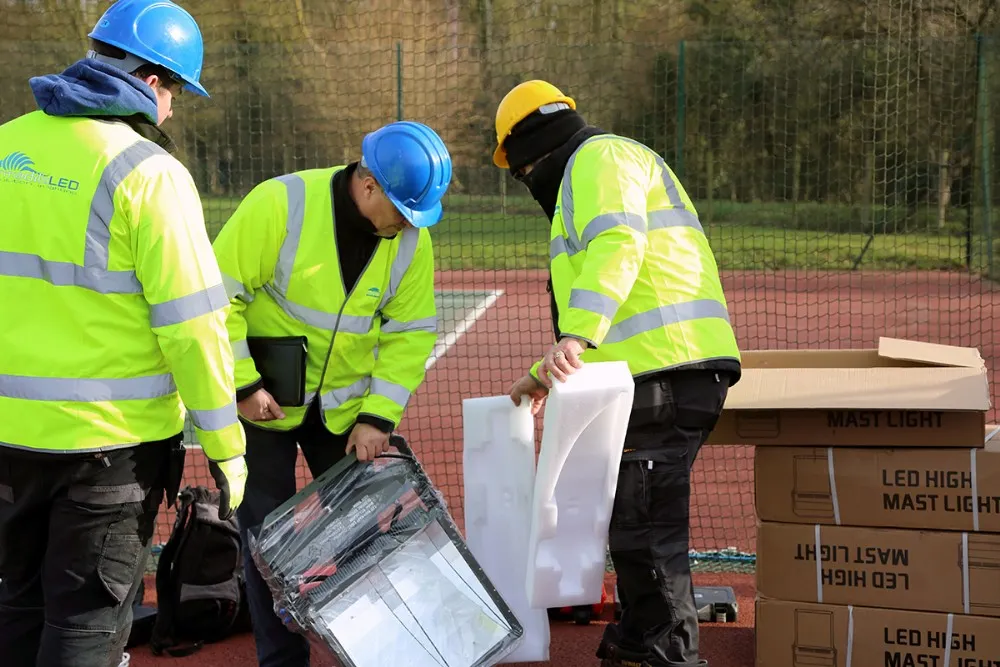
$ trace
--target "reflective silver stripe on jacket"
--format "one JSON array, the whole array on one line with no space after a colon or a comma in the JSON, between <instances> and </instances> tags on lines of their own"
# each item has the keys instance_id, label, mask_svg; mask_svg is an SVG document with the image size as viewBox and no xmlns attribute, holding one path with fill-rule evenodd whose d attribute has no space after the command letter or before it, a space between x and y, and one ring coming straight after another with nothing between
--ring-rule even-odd
<instances>
[{"instance_id":1,"label":"reflective silver stripe on jacket","mask_svg":"<svg viewBox=\"0 0 1000 667\"><path fill-rule=\"evenodd\" d=\"M324 393L321 397L321 405L324 410L333 410L353 399L361 398L368 392L372 395L381 396L404 408L412 395L404 386L378 378L364 377L345 387L337 388Z\"/></svg>"},{"instance_id":2,"label":"reflective silver stripe on jacket","mask_svg":"<svg viewBox=\"0 0 1000 667\"><path fill-rule=\"evenodd\" d=\"M437 317L428 317L410 321L402 321L387 319L382 325L380 331L383 333L396 333L418 331L423 331L431 333L437 333Z\"/></svg>"},{"instance_id":3,"label":"reflective silver stripe on jacket","mask_svg":"<svg viewBox=\"0 0 1000 667\"><path fill-rule=\"evenodd\" d=\"M370 393L376 395L383 397L395 403L401 407L405 407L411 395L410 391L401 385L375 377L372 381Z\"/></svg>"},{"instance_id":4,"label":"reflective silver stripe on jacket","mask_svg":"<svg viewBox=\"0 0 1000 667\"><path fill-rule=\"evenodd\" d=\"M203 315L216 311L228 305L229 301L224 286L220 283L200 291L161 303L150 305L150 321L153 328L169 326L191 320Z\"/></svg>"},{"instance_id":5,"label":"reflective silver stripe on jacket","mask_svg":"<svg viewBox=\"0 0 1000 667\"><path fill-rule=\"evenodd\" d=\"M412 228L407 228L402 232L397 254L391 265L390 271L389 284L379 304L378 311L380 314L388 302L395 296L406 273L412 264L416 251L419 239L419 230ZM388 333L396 333L414 331L425 331L437 334L438 326L438 321L436 316L405 322L388 319L381 325L381 332Z\"/></svg>"},{"instance_id":6,"label":"reflective silver stripe on jacket","mask_svg":"<svg viewBox=\"0 0 1000 667\"><path fill-rule=\"evenodd\" d=\"M231 344L234 360L238 360L250 358L250 353L247 341L244 339L242 340L232 341Z\"/></svg>"},{"instance_id":7,"label":"reflective silver stripe on jacket","mask_svg":"<svg viewBox=\"0 0 1000 667\"><path fill-rule=\"evenodd\" d=\"M171 374L158 375L130 378L98 379L39 377L8 375L0 375L0 396L11 398L41 401L69 401L90 402L153 399L169 395L177 391Z\"/></svg>"},{"instance_id":8,"label":"reflective silver stripe on jacket","mask_svg":"<svg viewBox=\"0 0 1000 667\"><path fill-rule=\"evenodd\" d=\"M298 321L317 328L342 331L359 334L366 334L371 329L371 318L367 317L325 312L297 304L291 301L272 284L264 284L263 289L288 316Z\"/></svg>"},{"instance_id":9,"label":"reflective silver stripe on jacket","mask_svg":"<svg viewBox=\"0 0 1000 667\"><path fill-rule=\"evenodd\" d=\"M0 375L0 397L40 401L56 401L95 402L129 400L148 400L170 395L177 391L171 374L162 374L135 378L85 379ZM188 410L194 425L204 431L219 430L237 422L236 403L232 402L220 408L207 410Z\"/></svg>"},{"instance_id":10,"label":"reflective silver stripe on jacket","mask_svg":"<svg viewBox=\"0 0 1000 667\"><path fill-rule=\"evenodd\" d=\"M154 399L173 394L178 390L170 373L136 378L88 379L61 378L0 375L0 396L11 398L40 401L60 401L93 402ZM194 426L206 431L219 430L237 422L236 403L232 402L220 408L205 410L188 409Z\"/></svg>"},{"instance_id":11,"label":"reflective silver stripe on jacket","mask_svg":"<svg viewBox=\"0 0 1000 667\"><path fill-rule=\"evenodd\" d=\"M407 271L411 265L415 256L419 238L419 231L415 228L405 228L400 235L400 240L396 256L393 260L390 270L389 283L381 299L378 309L380 312L395 295Z\"/></svg>"},{"instance_id":12,"label":"reflective silver stripe on jacket","mask_svg":"<svg viewBox=\"0 0 1000 667\"><path fill-rule=\"evenodd\" d=\"M305 182L301 177L295 174L287 174L275 178L286 186L287 200L286 236L279 250L279 255L275 266L273 282L278 292L283 295L287 293L296 255L298 250L304 221L305 203Z\"/></svg>"},{"instance_id":13,"label":"reflective silver stripe on jacket","mask_svg":"<svg viewBox=\"0 0 1000 667\"><path fill-rule=\"evenodd\" d=\"M221 408L205 410L199 410L189 409L188 413L194 426L199 429L205 431L213 431L220 430L238 422L236 402L234 400Z\"/></svg>"},{"instance_id":14,"label":"reflective silver stripe on jacket","mask_svg":"<svg viewBox=\"0 0 1000 667\"><path fill-rule=\"evenodd\" d=\"M580 289L572 289L570 295L568 307L579 309L594 313L600 315L612 320L619 307L619 304L611 297L595 291Z\"/></svg>"},{"instance_id":15,"label":"reflective silver stripe on jacket","mask_svg":"<svg viewBox=\"0 0 1000 667\"><path fill-rule=\"evenodd\" d=\"M640 334L683 322L709 318L718 318L729 322L729 314L725 305L713 299L701 299L659 307L633 315L611 326L604 340L603 345L618 343Z\"/></svg>"},{"instance_id":16,"label":"reflective silver stripe on jacket","mask_svg":"<svg viewBox=\"0 0 1000 667\"><path fill-rule=\"evenodd\" d=\"M720 318L729 321L729 315L726 306L716 300L702 299L664 306L633 315L611 326L603 344L619 342L630 337L682 322L706 318ZM612 297L592 291L581 289L572 289L569 300L569 307L587 311L613 320L620 306Z\"/></svg>"},{"instance_id":17,"label":"reflective silver stripe on jacket","mask_svg":"<svg viewBox=\"0 0 1000 667\"><path fill-rule=\"evenodd\" d=\"M289 317L313 327L365 335L371 330L372 317L332 313L314 309L291 301L287 296L289 284L292 275L304 224L306 189L304 180L298 174L286 174L276 178L286 186L288 215L286 221L286 234L279 251L272 282L267 284L263 288ZM415 255L419 234L417 229L407 228L401 234L398 250L390 268L389 285L383 294L377 312L381 312L385 305L395 294ZM388 332L414 330L427 330L428 322L406 323L395 323L390 320L383 327L384 331L388 325ZM246 291L242 284L229 277L225 282L229 297L246 295ZM432 330L436 332L436 321Z\"/></svg>"},{"instance_id":18,"label":"reflective silver stripe on jacket","mask_svg":"<svg viewBox=\"0 0 1000 667\"><path fill-rule=\"evenodd\" d=\"M371 377L364 377L345 387L336 388L328 391L321 395L321 407L325 410L331 410L336 409L350 400L364 396L370 385L371 381Z\"/></svg>"},{"instance_id":19,"label":"reflective silver stripe on jacket","mask_svg":"<svg viewBox=\"0 0 1000 667\"><path fill-rule=\"evenodd\" d=\"M151 141L140 140L126 148L109 162L102 172L91 202L85 237L83 266L68 262L46 260L35 254L0 251L0 275L40 279L57 286L75 286L106 294L142 294L142 287L133 271L109 271L110 223L114 213L114 194L117 188L134 169L145 160L155 155L166 154L166 151Z\"/></svg>"},{"instance_id":20,"label":"reflective silver stripe on jacket","mask_svg":"<svg viewBox=\"0 0 1000 667\"><path fill-rule=\"evenodd\" d=\"M574 219L574 196L572 182L572 171L580 149L573 153L565 167L562 182L561 212L567 236L558 236L550 241L550 260L563 253L571 256L581 251L599 234L621 224L644 234L649 230L676 227L690 227L703 232L703 227L695 214L687 209L678 191L677 185L661 156L639 142L629 138L616 135L597 135L586 143L611 139L625 141L636 145L652 154L659 168L667 196L673 208L646 212L646 223L638 214L625 212L611 212L602 214L589 221L578 238Z\"/></svg>"},{"instance_id":21,"label":"reflective silver stripe on jacket","mask_svg":"<svg viewBox=\"0 0 1000 667\"><path fill-rule=\"evenodd\" d=\"M229 275L222 273L223 283L228 299L238 298L247 303L253 302L253 296L252 292L248 291L242 283Z\"/></svg>"}]
</instances>

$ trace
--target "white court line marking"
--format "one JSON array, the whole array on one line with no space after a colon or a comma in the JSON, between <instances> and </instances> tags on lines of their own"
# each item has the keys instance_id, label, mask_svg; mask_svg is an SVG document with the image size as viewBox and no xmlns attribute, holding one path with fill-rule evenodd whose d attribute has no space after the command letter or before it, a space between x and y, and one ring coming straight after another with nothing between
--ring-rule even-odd
<instances>
[{"instance_id":1,"label":"white court line marking","mask_svg":"<svg viewBox=\"0 0 1000 667\"><path fill-rule=\"evenodd\" d=\"M483 298L476 305L457 326L454 330L446 333L443 341L438 341L435 346L425 365L425 371L430 369L438 359L444 356L458 341L496 302L504 293L501 288L490 292ZM197 441L189 443L186 439L189 421L189 417L185 419L185 438L182 444L186 449L196 448L201 450L201 445ZM454 290L458 292L471 292L477 290Z\"/></svg>"},{"instance_id":2,"label":"white court line marking","mask_svg":"<svg viewBox=\"0 0 1000 667\"><path fill-rule=\"evenodd\" d=\"M458 325L454 330L446 333L443 341L437 342L425 365L425 370L429 370L439 358L443 357L447 352L487 311L504 293L503 290L493 290L476 305Z\"/></svg>"}]
</instances>

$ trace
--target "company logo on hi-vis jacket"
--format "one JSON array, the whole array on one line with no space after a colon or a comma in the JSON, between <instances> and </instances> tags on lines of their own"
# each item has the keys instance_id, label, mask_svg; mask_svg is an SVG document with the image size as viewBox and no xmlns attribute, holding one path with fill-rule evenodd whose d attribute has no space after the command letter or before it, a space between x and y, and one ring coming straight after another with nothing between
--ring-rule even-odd
<instances>
[{"instance_id":1,"label":"company logo on hi-vis jacket","mask_svg":"<svg viewBox=\"0 0 1000 667\"><path fill-rule=\"evenodd\" d=\"M367 296L373 298L378 298L380 295L380 289L377 287L371 287L366 292Z\"/></svg>"},{"instance_id":2,"label":"company logo on hi-vis jacket","mask_svg":"<svg viewBox=\"0 0 1000 667\"><path fill-rule=\"evenodd\" d=\"M33 160L23 152L15 151L0 159L0 181L12 182L18 184L30 185L68 192L75 192L79 190L80 184L78 180L48 174L36 168Z\"/></svg>"}]
</instances>

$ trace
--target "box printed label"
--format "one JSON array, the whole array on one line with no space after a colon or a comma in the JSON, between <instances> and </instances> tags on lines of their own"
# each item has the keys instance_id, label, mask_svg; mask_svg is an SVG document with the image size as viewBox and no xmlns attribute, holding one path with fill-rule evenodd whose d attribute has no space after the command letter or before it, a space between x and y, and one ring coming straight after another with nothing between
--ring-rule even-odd
<instances>
[{"instance_id":1,"label":"box printed label","mask_svg":"<svg viewBox=\"0 0 1000 667\"><path fill-rule=\"evenodd\" d=\"M891 590L899 589L910 590L910 574L904 570L909 566L910 558L909 549L872 546L822 544L820 548L821 580L823 586L884 589ZM796 545L797 552L793 559L799 561L816 561L816 544L802 542ZM855 566L873 566L868 568Z\"/></svg>"}]
</instances>

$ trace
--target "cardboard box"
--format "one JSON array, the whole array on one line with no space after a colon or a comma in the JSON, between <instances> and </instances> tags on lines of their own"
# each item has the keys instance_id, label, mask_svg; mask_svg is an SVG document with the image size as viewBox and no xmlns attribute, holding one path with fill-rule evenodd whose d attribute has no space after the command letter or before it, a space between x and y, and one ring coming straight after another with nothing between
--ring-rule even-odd
<instances>
[{"instance_id":1,"label":"cardboard box","mask_svg":"<svg viewBox=\"0 0 1000 667\"><path fill-rule=\"evenodd\" d=\"M880 337L878 349L850 350L789 350L744 352L742 379L730 389L722 415L708 442L712 444L745 444L809 446L900 446L971 447L982 446L982 435L990 402L988 375L979 350Z\"/></svg>"},{"instance_id":2,"label":"cardboard box","mask_svg":"<svg viewBox=\"0 0 1000 667\"><path fill-rule=\"evenodd\" d=\"M758 518L763 521L798 523L1000 532L1000 427L989 425L984 449L913 449L756 447L755 452L755 505Z\"/></svg>"},{"instance_id":3,"label":"cardboard box","mask_svg":"<svg viewBox=\"0 0 1000 667\"><path fill-rule=\"evenodd\" d=\"M762 596L798 602L813 602L990 616L1000 616L1000 534L922 531L762 522L758 526L757 590Z\"/></svg>"},{"instance_id":4,"label":"cardboard box","mask_svg":"<svg viewBox=\"0 0 1000 667\"><path fill-rule=\"evenodd\" d=\"M928 613L861 607L807 604L759 598L756 604L756 666L761 667L993 667L1000 665L1000 619L974 616Z\"/></svg>"}]
</instances>

